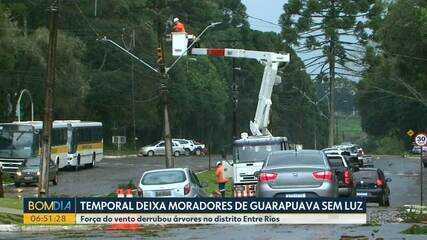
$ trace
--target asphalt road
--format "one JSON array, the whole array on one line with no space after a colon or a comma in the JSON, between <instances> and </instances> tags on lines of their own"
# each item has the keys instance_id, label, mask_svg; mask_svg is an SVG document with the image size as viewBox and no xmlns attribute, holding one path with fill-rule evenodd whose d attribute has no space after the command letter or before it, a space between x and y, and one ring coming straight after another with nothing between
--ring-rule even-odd
<instances>
[{"instance_id":1,"label":"asphalt road","mask_svg":"<svg viewBox=\"0 0 427 240\"><path fill-rule=\"evenodd\" d=\"M121 239L241 239L258 239L262 240L279 239L340 239L342 235L351 236L365 236L372 240L379 236L385 239L424 239L425 236L404 235L400 233L411 225L386 221L379 226L351 225L259 225L251 226L229 225L225 226L211 225L179 227L162 229L152 234L141 232L112 232L100 230L88 233L82 232L35 233L2 233L0 239L55 239L59 238L68 239L80 238L89 239L104 239L108 238ZM94 169L85 169L78 172L66 171L61 172L61 180L60 185L51 188L54 194L62 194L70 196L90 196L107 194L113 191L119 183L125 183L130 180L137 181L142 172L146 170L164 167L164 161L162 157L146 158L105 159ZM396 207L408 204L419 204L420 198L420 176L419 159L391 157L381 157L374 160L374 166L383 169L386 176L392 178L390 185L391 193L391 208L380 208L375 205L368 206L368 219L371 214L382 215L387 220L392 220ZM207 158L184 157L176 159L176 166L181 167L189 166L196 170L205 170L209 164ZM35 187L25 187L23 193L30 196L35 191ZM427 199L427 179L425 175L423 179L424 187L424 199ZM213 165L219 156L212 158Z\"/></svg>"},{"instance_id":2,"label":"asphalt road","mask_svg":"<svg viewBox=\"0 0 427 240\"><path fill-rule=\"evenodd\" d=\"M374 160L374 166L383 170L386 178L389 177L393 180L388 184L391 192L391 206L394 207L402 206L406 204L420 204L420 185L421 181L420 174L420 160L415 158L404 158L392 156L385 156ZM424 202L427 202L427 168L423 168L423 196Z\"/></svg>"},{"instance_id":3,"label":"asphalt road","mask_svg":"<svg viewBox=\"0 0 427 240\"><path fill-rule=\"evenodd\" d=\"M68 170L60 171L60 180L57 186L50 185L51 194L55 196L103 196L115 191L119 184L126 184L130 181L137 183L144 171L155 169L164 168L164 157L130 157L126 158L104 159L98 163L96 168L90 169L90 168L77 171ZM386 177L390 177L393 181L389 184L391 191L391 206L396 207L408 204L419 204L420 200L420 170L419 159L411 158L405 158L394 156L383 156L373 160L375 167L383 169ZM175 159L176 167L189 167L196 171L207 170L209 161L207 156L202 157L190 156L183 156ZM22 187L17 189L11 186L7 188L7 194L12 195L16 194L24 196L34 196L36 193L36 187ZM424 190L423 198L427 203L427 169L425 169L423 184ZM218 154L211 157L211 166L214 166L216 161L221 158Z\"/></svg>"},{"instance_id":4,"label":"asphalt road","mask_svg":"<svg viewBox=\"0 0 427 240\"><path fill-rule=\"evenodd\" d=\"M113 159L107 158L98 163L95 168L82 169L78 171L70 170L61 170L59 173L59 183L56 187L50 184L50 189L51 195L56 196L104 196L115 191L119 184L126 184L132 181L136 184L139 180L143 172L149 170L162 168L166 167L164 157L158 157L138 157L116 158ZM189 167L195 171L200 171L208 169L209 160L207 156L200 157L192 156L182 156L175 159L175 167ZM35 186L29 186L17 188L9 186L6 191L7 195L35 196L37 189ZM221 156L211 156L211 165L214 166L216 162Z\"/></svg>"},{"instance_id":5,"label":"asphalt road","mask_svg":"<svg viewBox=\"0 0 427 240\"><path fill-rule=\"evenodd\" d=\"M126 184L130 181L137 183L144 171L155 169L164 168L164 157L130 157L124 158L104 159L98 163L96 168L90 169L82 169L78 171L68 170L60 171L60 180L57 186L50 185L51 194L55 196L103 196L115 191L119 184ZM375 167L383 169L386 176L393 180L389 184L391 191L391 206L396 207L408 204L419 204L420 200L420 170L419 159L411 158L405 158L393 156L383 156L373 160ZM189 167L196 171L200 171L208 169L208 157L184 156L175 159L176 167ZM34 186L15 188L11 186L6 189L6 194L10 195L35 196L37 190ZM424 174L423 187L423 196L425 201L427 201L427 169ZM215 155L211 157L211 167L221 156Z\"/></svg>"}]
</instances>

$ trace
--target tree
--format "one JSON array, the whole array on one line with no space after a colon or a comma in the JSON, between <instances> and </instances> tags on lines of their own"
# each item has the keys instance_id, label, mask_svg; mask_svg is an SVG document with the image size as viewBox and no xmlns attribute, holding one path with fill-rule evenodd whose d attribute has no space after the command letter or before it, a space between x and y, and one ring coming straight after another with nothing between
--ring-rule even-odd
<instances>
[{"instance_id":1,"label":"tree","mask_svg":"<svg viewBox=\"0 0 427 240\"><path fill-rule=\"evenodd\" d=\"M409 0L400 0L391 4L384 19L378 27L374 29L375 43L368 46L365 60L368 65L365 76L358 84L358 94L357 99L362 119L362 126L368 134L379 137L394 135L407 140L408 145L411 141L405 137L406 130L411 129L417 132L426 131L427 107L427 42L426 38L427 26L427 5L425 1Z\"/></svg>"},{"instance_id":2,"label":"tree","mask_svg":"<svg viewBox=\"0 0 427 240\"><path fill-rule=\"evenodd\" d=\"M107 36L128 49L131 44L131 33L135 31L136 41L131 51L151 64L155 65L155 50L157 46L157 25L155 21L156 12L152 10L158 1L152 0L113 0L100 2L95 6L94 1L62 1L59 18L57 91L54 117L64 119L69 118L104 122L104 141L107 148L111 146L111 134L127 135L129 139L133 137L132 89L132 62L135 66L134 73L136 135L139 139L138 146L159 140L162 132L161 104L158 92L159 77L116 49L97 41L98 37ZM172 136L190 138L213 144L216 151L231 143L232 110L231 95L232 76L231 59L212 58L188 56L184 58L171 70L169 87L171 102ZM27 1L2 0L7 16L0 20L0 24L7 20L8 27L0 26L0 61L1 69L0 108L3 113L7 108L6 95L24 87L32 91L36 107L36 120L41 118L43 98L41 81L45 78L46 20L45 11L48 1L37 0ZM279 34L251 30L246 18L245 7L240 0L184 0L180 1L165 1L167 7L161 14L167 28L176 15L186 23L187 30L195 34L199 33L211 22L224 22L205 34L200 43L201 47L227 47L276 52L291 52L282 42ZM289 136L289 142L297 142L309 146L314 143L309 137L315 127L316 109L292 89L296 85L314 97L314 87L294 53L291 60L283 75L284 82L273 91L273 102L271 127L273 134ZM235 73L240 84L239 122L241 131L249 132L249 121L253 119L264 67L255 60L240 59L235 62L243 70ZM166 43L167 66L175 59L171 57L170 43ZM324 125L318 134L324 135Z\"/></svg>"},{"instance_id":3,"label":"tree","mask_svg":"<svg viewBox=\"0 0 427 240\"><path fill-rule=\"evenodd\" d=\"M295 48L296 52L300 54L308 54L304 61L307 70L323 79L326 74L329 85L329 130L328 145L334 145L335 119L336 115L335 110L335 80L336 76L343 77L358 77L357 72L362 63L361 60L363 51L362 47L370 37L366 29L377 24L384 4L379 0L291 0L284 7L284 13L281 17L281 23L283 27L282 34L287 43Z\"/></svg>"}]
</instances>

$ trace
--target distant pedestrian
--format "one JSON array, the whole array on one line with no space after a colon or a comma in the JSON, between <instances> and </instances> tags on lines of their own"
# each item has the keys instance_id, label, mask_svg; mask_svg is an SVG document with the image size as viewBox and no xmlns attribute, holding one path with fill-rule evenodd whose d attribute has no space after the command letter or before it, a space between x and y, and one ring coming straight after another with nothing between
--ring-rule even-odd
<instances>
[{"instance_id":1,"label":"distant pedestrian","mask_svg":"<svg viewBox=\"0 0 427 240\"><path fill-rule=\"evenodd\" d=\"M218 185L218 189L221 194L222 197L226 197L225 196L226 189L225 186L228 181L228 179L224 177L224 166L221 161L218 161L216 165L216 170L215 174L216 176L216 181Z\"/></svg>"}]
</instances>

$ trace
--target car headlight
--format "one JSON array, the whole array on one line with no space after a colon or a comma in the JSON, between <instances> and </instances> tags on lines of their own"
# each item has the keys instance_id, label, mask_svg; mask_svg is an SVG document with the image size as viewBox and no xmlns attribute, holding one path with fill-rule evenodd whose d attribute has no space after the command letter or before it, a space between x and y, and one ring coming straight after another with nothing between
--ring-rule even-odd
<instances>
[{"instance_id":1,"label":"car headlight","mask_svg":"<svg viewBox=\"0 0 427 240\"><path fill-rule=\"evenodd\" d=\"M40 176L40 171L37 171L37 176Z\"/></svg>"},{"instance_id":2,"label":"car headlight","mask_svg":"<svg viewBox=\"0 0 427 240\"><path fill-rule=\"evenodd\" d=\"M18 171L16 173L17 176L21 176L22 174L22 172Z\"/></svg>"}]
</instances>

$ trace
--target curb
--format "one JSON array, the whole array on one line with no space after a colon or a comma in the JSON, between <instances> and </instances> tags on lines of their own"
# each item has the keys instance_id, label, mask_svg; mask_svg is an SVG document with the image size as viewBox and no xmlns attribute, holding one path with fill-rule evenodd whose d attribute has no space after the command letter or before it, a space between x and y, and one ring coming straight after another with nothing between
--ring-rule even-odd
<instances>
[{"instance_id":1,"label":"curb","mask_svg":"<svg viewBox=\"0 0 427 240\"><path fill-rule=\"evenodd\" d=\"M20 225L12 224L0 224L0 232L19 232L21 231L21 227Z\"/></svg>"},{"instance_id":2,"label":"curb","mask_svg":"<svg viewBox=\"0 0 427 240\"><path fill-rule=\"evenodd\" d=\"M196 175L206 172L210 171L208 170L203 170L195 173Z\"/></svg>"},{"instance_id":3,"label":"curb","mask_svg":"<svg viewBox=\"0 0 427 240\"><path fill-rule=\"evenodd\" d=\"M135 154L131 154L133 155L117 155L119 156L111 155L106 155L102 158L109 159L117 159L124 158L133 157L137 157L137 155Z\"/></svg>"},{"instance_id":4,"label":"curb","mask_svg":"<svg viewBox=\"0 0 427 240\"><path fill-rule=\"evenodd\" d=\"M418 156L406 156L406 157L399 155L372 155L372 159L374 160L378 160L379 158L386 157L393 157L407 159L420 159L420 157ZM389 160L396 160L394 159L386 159Z\"/></svg>"},{"instance_id":5,"label":"curb","mask_svg":"<svg viewBox=\"0 0 427 240\"><path fill-rule=\"evenodd\" d=\"M22 210L18 209L9 208L1 207L0 207L0 213L3 213L17 215L22 216L23 214Z\"/></svg>"}]
</instances>

